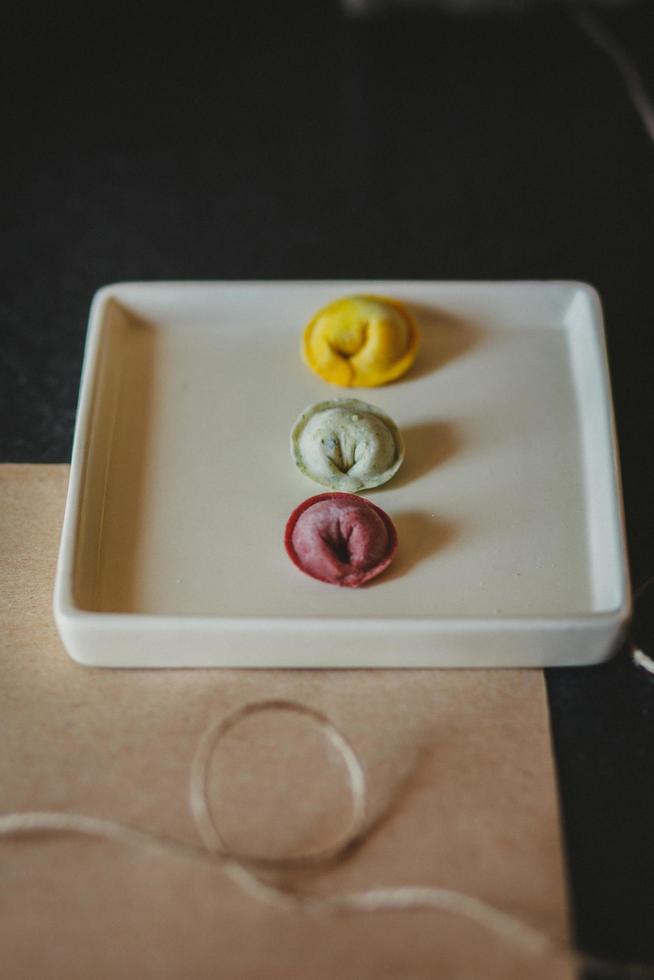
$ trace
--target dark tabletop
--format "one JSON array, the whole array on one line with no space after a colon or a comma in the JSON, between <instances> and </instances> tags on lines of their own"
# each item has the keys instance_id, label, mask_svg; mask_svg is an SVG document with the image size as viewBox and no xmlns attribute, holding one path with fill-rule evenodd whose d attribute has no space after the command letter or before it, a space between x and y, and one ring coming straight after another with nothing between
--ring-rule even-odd
<instances>
[{"instance_id":1,"label":"dark tabletop","mask_svg":"<svg viewBox=\"0 0 654 980\"><path fill-rule=\"evenodd\" d=\"M62 463L69 458L86 317L93 291L116 280L270 278L581 279L596 285L604 301L624 483L631 570L635 586L654 574L654 455L652 451L654 319L654 148L614 65L564 9L463 19L418 9L351 22L334 2L291 0L215 3L205 13L192 5L10 2L2 6L9 23L0 36L6 78L2 87L0 357L0 460ZM549 670L547 678L577 941L595 954L654 960L654 678L633 666L627 649L601 668ZM654 4L643 2L597 15L633 59L654 97Z\"/></svg>"}]
</instances>

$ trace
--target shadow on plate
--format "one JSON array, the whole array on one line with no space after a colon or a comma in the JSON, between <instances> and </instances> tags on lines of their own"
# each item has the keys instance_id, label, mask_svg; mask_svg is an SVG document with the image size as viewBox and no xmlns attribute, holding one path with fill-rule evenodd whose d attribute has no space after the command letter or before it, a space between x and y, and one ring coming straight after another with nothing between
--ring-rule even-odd
<instances>
[{"instance_id":1,"label":"shadow on plate","mask_svg":"<svg viewBox=\"0 0 654 980\"><path fill-rule=\"evenodd\" d=\"M418 324L420 331L420 346L415 363L405 377L406 382L419 379L443 367L451 361L466 354L470 350L481 342L483 335L482 330L468 321L439 309L420 305L406 304Z\"/></svg>"},{"instance_id":2,"label":"shadow on plate","mask_svg":"<svg viewBox=\"0 0 654 980\"><path fill-rule=\"evenodd\" d=\"M451 422L437 421L403 427L402 434L405 446L405 460L400 470L393 480L392 488L404 486L425 475L437 467L442 465L459 452L464 444L464 440L461 427Z\"/></svg>"},{"instance_id":3,"label":"shadow on plate","mask_svg":"<svg viewBox=\"0 0 654 980\"><path fill-rule=\"evenodd\" d=\"M461 532L461 526L451 520L417 511L408 511L392 515L398 536L398 549L396 558L384 577L387 581L403 575L428 558L449 546Z\"/></svg>"}]
</instances>

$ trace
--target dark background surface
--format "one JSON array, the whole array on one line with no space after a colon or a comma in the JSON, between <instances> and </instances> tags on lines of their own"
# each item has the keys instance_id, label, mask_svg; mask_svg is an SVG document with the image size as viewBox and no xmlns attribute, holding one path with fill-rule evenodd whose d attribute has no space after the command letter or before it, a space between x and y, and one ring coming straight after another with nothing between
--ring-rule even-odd
<instances>
[{"instance_id":1,"label":"dark background surface","mask_svg":"<svg viewBox=\"0 0 654 980\"><path fill-rule=\"evenodd\" d=\"M0 461L63 462L69 459L86 317L92 293L104 283L128 279L274 278L579 279L594 283L604 300L622 462L632 577L636 586L654 573L653 334L654 149L612 63L587 39L566 9L465 19L419 10L352 22L331 2L223 3L209 9L153 4L17 4L4 4L1 174L0 380ZM601 955L654 960L654 709L654 678L634 667L626 650L600 669L548 671L548 690L559 776L576 938L585 949ZM647 2L597 15L629 52L654 93L654 6Z\"/></svg>"}]
</instances>

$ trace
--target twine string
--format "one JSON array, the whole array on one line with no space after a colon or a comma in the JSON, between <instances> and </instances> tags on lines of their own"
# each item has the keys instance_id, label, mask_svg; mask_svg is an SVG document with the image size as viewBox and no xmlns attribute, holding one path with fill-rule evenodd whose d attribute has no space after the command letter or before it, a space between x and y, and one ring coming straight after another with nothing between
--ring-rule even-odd
<instances>
[{"instance_id":1,"label":"twine string","mask_svg":"<svg viewBox=\"0 0 654 980\"><path fill-rule=\"evenodd\" d=\"M271 699L246 704L224 718L211 723L201 738L191 765L189 793L189 805L201 840L209 853L227 854L242 863L290 869L294 867L304 868L313 864L322 864L338 858L360 838L365 829L367 788L365 773L360 760L352 745L324 714L298 702ZM288 713L307 718L315 725L327 743L336 750L344 765L351 806L350 822L340 837L333 844L289 858L274 858L236 854L226 843L209 805L208 783L211 760L218 745L233 728L251 715L271 712Z\"/></svg>"},{"instance_id":2,"label":"twine string","mask_svg":"<svg viewBox=\"0 0 654 980\"><path fill-rule=\"evenodd\" d=\"M182 860L194 860L219 866L235 885L252 898L280 909L309 913L365 913L431 910L466 918L525 954L540 956L550 953L567 959L577 969L590 969L600 976L618 973L627 980L654 980L654 964L615 961L585 953L477 897L446 888L430 886L375 887L351 893L320 896L305 892L283 878L288 871L318 867L345 860L356 842L365 842L373 826L367 823L367 786L364 766L350 742L324 714L298 702L270 699L245 704L227 716L212 722L201 736L190 768L189 805L201 843L192 844L133 828L118 822L77 813L46 811L21 811L0 815L0 839L46 833L83 835ZM209 803L207 786L212 755L227 733L248 717L265 712L286 712L310 719L343 761L351 802L350 824L333 845L288 858L247 857L233 853L227 847Z\"/></svg>"},{"instance_id":3,"label":"twine string","mask_svg":"<svg viewBox=\"0 0 654 980\"><path fill-rule=\"evenodd\" d=\"M582 8L573 14L578 26L587 37L613 64L620 74L629 98L637 113L650 140L654 142L654 106L641 75L632 58L611 33L600 21L596 15L587 8Z\"/></svg>"},{"instance_id":4,"label":"twine string","mask_svg":"<svg viewBox=\"0 0 654 980\"><path fill-rule=\"evenodd\" d=\"M343 857L356 839L364 839L368 832L365 826L367 793L365 771L357 754L347 739L325 715L304 705L290 701L266 700L244 705L231 714L212 723L203 734L192 762L189 792L189 804L202 844L192 844L133 828L118 822L81 814L49 811L23 811L0 815L0 839L42 833L75 833L183 860L194 860L218 865L236 886L256 900L281 909L312 913L365 913L434 910L465 918L492 933L517 950L529 955L559 954L577 967L608 975L618 970L628 980L654 980L654 967L648 964L616 962L585 954L481 899L451 889L428 886L377 887L351 893L323 897L300 891L286 883L266 880L259 866L280 872L299 867L312 866ZM247 858L235 856L228 851L208 803L207 782L210 759L221 739L241 721L254 713L281 711L308 717L316 723L327 740L338 752L345 766L352 806L351 821L347 832L331 847L288 859Z\"/></svg>"},{"instance_id":5,"label":"twine string","mask_svg":"<svg viewBox=\"0 0 654 980\"><path fill-rule=\"evenodd\" d=\"M643 669L654 676L654 659L638 645L632 642L631 649L631 655L633 663L639 668ZM634 593L634 603L636 606L643 596L654 584L654 576L650 576Z\"/></svg>"}]
</instances>

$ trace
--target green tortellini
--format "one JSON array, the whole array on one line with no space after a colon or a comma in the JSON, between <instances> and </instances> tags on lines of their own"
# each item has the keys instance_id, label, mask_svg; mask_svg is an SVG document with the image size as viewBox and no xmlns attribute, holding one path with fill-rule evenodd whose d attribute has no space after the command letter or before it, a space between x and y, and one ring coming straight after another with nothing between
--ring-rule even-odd
<instances>
[{"instance_id":1,"label":"green tortellini","mask_svg":"<svg viewBox=\"0 0 654 980\"><path fill-rule=\"evenodd\" d=\"M341 398L316 403L310 406L300 415L291 432L291 452L296 465L304 474L317 483L337 491L352 492L374 488L387 482L397 472L404 458L404 445L398 428L391 418L375 406L356 399Z\"/></svg>"}]
</instances>

